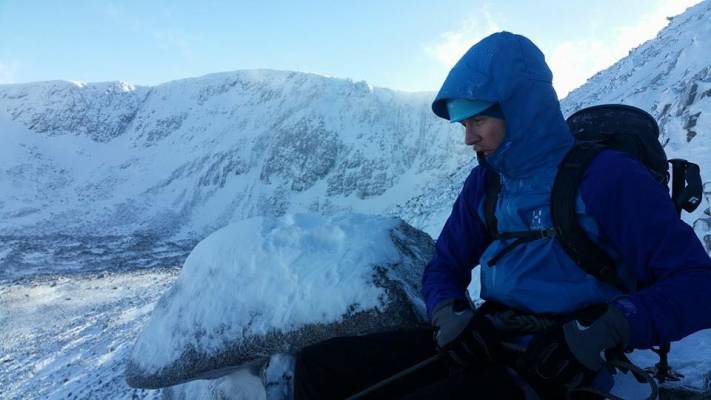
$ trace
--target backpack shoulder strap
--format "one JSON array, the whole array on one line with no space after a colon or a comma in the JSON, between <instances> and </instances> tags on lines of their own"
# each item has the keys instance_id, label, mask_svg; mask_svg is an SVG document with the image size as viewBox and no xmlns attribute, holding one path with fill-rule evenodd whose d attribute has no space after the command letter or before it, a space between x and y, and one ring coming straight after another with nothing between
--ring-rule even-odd
<instances>
[{"instance_id":1,"label":"backpack shoulder strap","mask_svg":"<svg viewBox=\"0 0 711 400\"><path fill-rule=\"evenodd\" d=\"M617 276L615 265L610 256L591 240L580 225L576 215L576 200L580 183L591 161L606 147L596 142L578 142L569 152L561 163L551 193L551 211L553 223L558 231L558 239L565 251L576 264L587 273L625 292L629 291Z\"/></svg>"},{"instance_id":2,"label":"backpack shoulder strap","mask_svg":"<svg viewBox=\"0 0 711 400\"><path fill-rule=\"evenodd\" d=\"M485 222L488 233L492 239L497 238L499 234L498 229L498 223L495 212L501 187L501 182L500 177L497 173L490 169L486 169L485 186L484 209Z\"/></svg>"}]
</instances>

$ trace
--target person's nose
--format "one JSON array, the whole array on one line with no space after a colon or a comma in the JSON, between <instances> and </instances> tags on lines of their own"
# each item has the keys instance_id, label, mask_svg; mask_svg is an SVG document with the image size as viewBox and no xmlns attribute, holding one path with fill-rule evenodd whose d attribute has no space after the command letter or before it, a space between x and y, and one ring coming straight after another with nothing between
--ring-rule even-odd
<instances>
[{"instance_id":1,"label":"person's nose","mask_svg":"<svg viewBox=\"0 0 711 400\"><path fill-rule=\"evenodd\" d=\"M469 121L465 121L465 144L469 146L472 146L478 143L481 139L481 137L475 133L475 129L474 131L473 124Z\"/></svg>"}]
</instances>

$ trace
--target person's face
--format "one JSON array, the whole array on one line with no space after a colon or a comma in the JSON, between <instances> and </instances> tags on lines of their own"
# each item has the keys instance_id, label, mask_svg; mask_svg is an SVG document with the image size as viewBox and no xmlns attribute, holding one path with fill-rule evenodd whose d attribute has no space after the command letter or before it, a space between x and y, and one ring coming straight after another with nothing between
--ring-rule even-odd
<instances>
[{"instance_id":1,"label":"person's face","mask_svg":"<svg viewBox=\"0 0 711 400\"><path fill-rule=\"evenodd\" d=\"M465 144L473 147L475 152L481 152L487 157L496 150L502 142L505 134L505 120L487 116L476 116L465 120L461 122L465 127Z\"/></svg>"}]
</instances>

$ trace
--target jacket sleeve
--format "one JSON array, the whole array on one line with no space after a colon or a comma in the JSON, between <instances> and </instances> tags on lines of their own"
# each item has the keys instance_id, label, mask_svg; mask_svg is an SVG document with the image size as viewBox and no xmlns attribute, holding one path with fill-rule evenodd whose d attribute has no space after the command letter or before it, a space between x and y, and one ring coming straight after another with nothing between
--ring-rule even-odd
<instances>
[{"instance_id":1,"label":"jacket sleeve","mask_svg":"<svg viewBox=\"0 0 711 400\"><path fill-rule=\"evenodd\" d=\"M434 307L442 301L450 299L464 299L466 291L471 279L471 271L478 263L479 258L490 241L489 236L477 212L477 208L483 199L485 173L481 167L476 167L469 175L437 240L433 258L425 268L422 280L422 291L427 307L428 317L430 317Z\"/></svg>"},{"instance_id":2,"label":"jacket sleeve","mask_svg":"<svg viewBox=\"0 0 711 400\"><path fill-rule=\"evenodd\" d=\"M645 348L680 339L698 330L711 328L711 260L702 244L691 228L679 218L669 195L668 188L658 182L640 162L619 152L605 151L594 160L581 183L581 195L586 206L586 210L597 222L602 233L621 256L626 266L631 269L641 289L631 294L618 297L611 302L623 311L631 326L630 348Z\"/></svg>"}]
</instances>

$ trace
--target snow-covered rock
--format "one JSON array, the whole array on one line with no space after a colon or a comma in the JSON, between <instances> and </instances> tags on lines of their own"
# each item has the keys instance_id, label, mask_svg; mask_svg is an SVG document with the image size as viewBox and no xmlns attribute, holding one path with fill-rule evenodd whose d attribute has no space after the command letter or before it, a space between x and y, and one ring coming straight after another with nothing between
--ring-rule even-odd
<instances>
[{"instance_id":1,"label":"snow-covered rock","mask_svg":"<svg viewBox=\"0 0 711 400\"><path fill-rule=\"evenodd\" d=\"M277 353L290 353L308 345L336 336L361 334L392 329L421 326L425 320L425 309L419 293L423 268L433 255L434 243L428 235L411 227L399 219L359 214L338 214L329 218L307 213L276 218L253 218L223 228L199 243L188 258L175 285L159 302L134 347L126 369L126 377L130 386L148 388L164 387L194 379L224 375L244 363L257 362Z\"/></svg>"}]
</instances>

